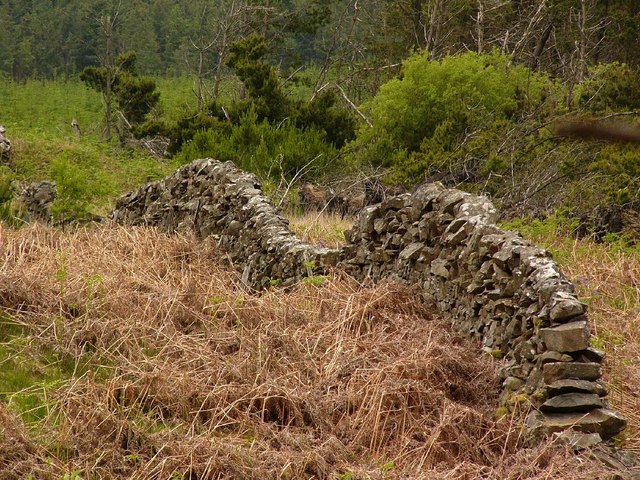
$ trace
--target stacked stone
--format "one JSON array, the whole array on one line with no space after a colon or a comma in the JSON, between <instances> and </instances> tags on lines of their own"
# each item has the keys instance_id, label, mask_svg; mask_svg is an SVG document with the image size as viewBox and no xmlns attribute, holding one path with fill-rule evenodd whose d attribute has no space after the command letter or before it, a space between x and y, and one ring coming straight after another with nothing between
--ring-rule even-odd
<instances>
[{"instance_id":1,"label":"stacked stone","mask_svg":"<svg viewBox=\"0 0 640 480\"><path fill-rule=\"evenodd\" d=\"M148 184L138 190L118 199L115 209L110 215L115 221L131 225L155 225L168 232L189 229L202 237L215 236L228 255L231 262L241 270L243 281L251 287L262 288L271 284L291 285L305 276L323 273L326 266L337 264L338 252L305 244L289 230L288 220L279 214L271 201L262 195L260 184L255 176L239 169L231 162L222 163L209 159L196 161L181 168L174 174L164 180Z\"/></svg>"},{"instance_id":2,"label":"stacked stone","mask_svg":"<svg viewBox=\"0 0 640 480\"><path fill-rule=\"evenodd\" d=\"M496 210L487 199L434 184L425 184L413 194L396 197L366 209L348 235L350 244L344 248L343 264L345 269L357 278L369 277L375 280L392 276L418 286L425 300L436 305L441 314L450 319L458 331L481 341L485 351L506 360L503 375L502 404L510 406L526 401L536 408L529 418L530 433L535 436L571 429L580 433L571 437L571 441L584 445L610 438L624 429L625 421L619 414L606 408L606 389L600 380L603 353L590 346L590 334L584 305L575 296L574 287L562 274L548 252L530 245L515 233L502 230L496 226Z\"/></svg>"},{"instance_id":3,"label":"stacked stone","mask_svg":"<svg viewBox=\"0 0 640 480\"><path fill-rule=\"evenodd\" d=\"M119 199L111 216L118 222L134 225L156 225L168 231L190 228L202 237L215 236L232 261L242 272L244 282L258 289L273 283L289 285L306 276L322 273L325 268L337 265L359 280L393 278L416 286L425 301L433 304L462 334L478 339L486 352L504 359L502 404L511 407L524 402L535 407L527 421L532 438L570 430L569 441L582 447L612 437L624 428L626 422L619 414L606 408L606 387L600 382L603 353L590 347L588 322L584 306L576 298L573 285L564 277L546 251L530 245L515 233L505 231L496 226L496 210L487 199L456 190L449 190L438 184L425 184L412 194L404 194L364 209L351 231L347 232L347 245L339 251L320 248L303 243L289 231L288 222L262 194L256 177L237 169L233 164L204 159L186 165L165 180L147 185Z\"/></svg>"},{"instance_id":4,"label":"stacked stone","mask_svg":"<svg viewBox=\"0 0 640 480\"><path fill-rule=\"evenodd\" d=\"M50 209L57 196L56 183L47 181L41 181L39 182L34 182L26 186L20 193L18 199L19 209L23 218L27 222L31 222L36 221L45 223L49 223L51 219Z\"/></svg>"},{"instance_id":5,"label":"stacked stone","mask_svg":"<svg viewBox=\"0 0 640 480\"><path fill-rule=\"evenodd\" d=\"M7 159L10 157L11 149L11 141L5 136L6 130L5 126L0 125L0 159Z\"/></svg>"}]
</instances>

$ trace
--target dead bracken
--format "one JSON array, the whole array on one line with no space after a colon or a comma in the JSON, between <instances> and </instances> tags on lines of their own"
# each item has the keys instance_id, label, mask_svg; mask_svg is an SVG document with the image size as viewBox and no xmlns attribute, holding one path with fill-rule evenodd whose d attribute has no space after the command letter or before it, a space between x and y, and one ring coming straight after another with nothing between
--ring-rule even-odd
<instances>
[{"instance_id":1,"label":"dead bracken","mask_svg":"<svg viewBox=\"0 0 640 480\"><path fill-rule=\"evenodd\" d=\"M65 233L38 225L20 230L1 229L0 300L2 307L3 366L18 362L40 371L41 385L28 391L10 392L2 385L0 453L0 478L63 478L201 479L241 478L427 478L431 479L494 478L606 478L607 469L550 441L533 449L523 448L518 417L494 420L500 387L493 359L477 355L478 346L454 336L446 323L431 315L406 287L388 283L367 288L346 277L330 276L319 282L302 282L288 291L272 289L257 296L243 289L236 273L221 264L222 253L210 243L183 236L168 236L151 229L128 229L110 226ZM54 367L66 373L53 382L45 376ZM18 400L27 397L33 401L28 408Z\"/></svg>"}]
</instances>

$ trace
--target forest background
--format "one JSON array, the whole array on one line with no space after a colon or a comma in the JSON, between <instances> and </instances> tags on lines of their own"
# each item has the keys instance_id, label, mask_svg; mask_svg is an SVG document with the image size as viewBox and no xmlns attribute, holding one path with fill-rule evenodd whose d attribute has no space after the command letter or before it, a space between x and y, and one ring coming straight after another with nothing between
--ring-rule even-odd
<instances>
[{"instance_id":1,"label":"forest background","mask_svg":"<svg viewBox=\"0 0 640 480\"><path fill-rule=\"evenodd\" d=\"M602 238L612 234L632 239L638 235L638 194L640 166L636 146L567 140L556 133L558 122L588 119L605 123L621 119L633 125L640 102L639 48L640 4L626 0L387 0L353 1L252 0L184 1L156 0L23 1L1 0L0 5L0 68L4 101L0 120L15 131L13 169L3 177L24 180L54 178L62 187L61 214L74 216L102 210L109 200L137 182L155 178L192 159L207 156L235 162L259 175L268 186L293 187L303 179L337 185L340 179L370 178L410 188L428 179L492 196L506 216L567 217L583 232ZM158 162L139 150L126 150L138 139L159 135L170 140L171 162ZM68 123L76 117L83 128L83 139L74 139ZM53 102L38 110L23 103L41 104Z\"/></svg>"}]
</instances>

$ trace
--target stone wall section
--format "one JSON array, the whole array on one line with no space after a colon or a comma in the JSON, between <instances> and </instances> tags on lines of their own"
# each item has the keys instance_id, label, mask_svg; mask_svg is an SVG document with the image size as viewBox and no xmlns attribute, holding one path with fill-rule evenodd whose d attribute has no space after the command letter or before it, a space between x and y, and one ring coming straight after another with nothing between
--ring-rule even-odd
<instances>
[{"instance_id":1,"label":"stone wall section","mask_svg":"<svg viewBox=\"0 0 640 480\"><path fill-rule=\"evenodd\" d=\"M239 169L231 162L222 163L209 159L195 161L181 168L171 176L163 180L151 183L118 199L109 217L120 223L131 225L150 225L157 226L166 231L192 230L202 238L215 235L219 245L223 247L231 262L241 269L244 283L258 289L275 284L288 286L306 276L323 273L325 266L337 264L339 251L308 245L294 235L289 229L289 221L279 214L271 201L262 194L261 187L256 177Z\"/></svg>"},{"instance_id":2,"label":"stone wall section","mask_svg":"<svg viewBox=\"0 0 640 480\"><path fill-rule=\"evenodd\" d=\"M0 161L5 161L9 160L11 152L11 141L5 136L6 128L2 125L0 125Z\"/></svg>"},{"instance_id":3,"label":"stone wall section","mask_svg":"<svg viewBox=\"0 0 640 480\"><path fill-rule=\"evenodd\" d=\"M132 225L155 225L167 231L192 229L201 237L214 236L243 275L244 282L257 289L273 284L290 285L304 277L323 273L327 268L338 267L360 280L394 279L410 284L464 335L478 339L486 352L504 360L502 405L510 409L534 405L526 423L532 439L559 432L567 442L580 447L596 444L621 432L627 423L618 413L607 408L605 383L601 382L603 353L590 346L590 329L585 306L576 298L574 287L560 271L548 252L527 243L516 233L505 231L496 226L497 211L486 198L432 184L424 184L412 194L403 194L364 209L351 230L346 232L347 244L338 251L305 244L289 231L288 222L262 193L256 177L238 169L230 162L224 163L206 159L193 162L162 181L151 183L119 199L111 216L117 222Z\"/></svg>"}]
</instances>

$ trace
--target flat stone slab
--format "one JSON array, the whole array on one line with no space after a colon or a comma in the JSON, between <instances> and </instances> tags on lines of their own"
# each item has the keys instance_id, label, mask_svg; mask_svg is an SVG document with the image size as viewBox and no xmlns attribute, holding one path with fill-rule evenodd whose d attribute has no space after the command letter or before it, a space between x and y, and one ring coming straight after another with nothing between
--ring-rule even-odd
<instances>
[{"instance_id":1,"label":"flat stone slab","mask_svg":"<svg viewBox=\"0 0 640 480\"><path fill-rule=\"evenodd\" d=\"M601 436L603 440L607 440L618 434L625 428L627 423L625 418L617 412L603 408L598 408L585 413L544 413L537 411L532 412L527 418L527 425L530 434L537 438L550 435L557 432L572 430L584 433L597 433Z\"/></svg>"},{"instance_id":2,"label":"flat stone slab","mask_svg":"<svg viewBox=\"0 0 640 480\"><path fill-rule=\"evenodd\" d=\"M601 396L605 396L607 392L605 386L600 383L593 382L585 380L569 379L562 379L554 382L546 387L550 397L570 393L589 393Z\"/></svg>"},{"instance_id":3,"label":"flat stone slab","mask_svg":"<svg viewBox=\"0 0 640 480\"><path fill-rule=\"evenodd\" d=\"M581 363L575 362L554 362L543 365L543 377L546 384L551 384L557 380L566 379L575 379L591 381L596 380L601 377L602 373L601 364L593 362Z\"/></svg>"},{"instance_id":4,"label":"flat stone slab","mask_svg":"<svg viewBox=\"0 0 640 480\"><path fill-rule=\"evenodd\" d=\"M597 394L587 393L567 393L565 394L558 395L549 399L540 407L543 412L583 412L604 407L604 404L602 400Z\"/></svg>"},{"instance_id":5,"label":"flat stone slab","mask_svg":"<svg viewBox=\"0 0 640 480\"><path fill-rule=\"evenodd\" d=\"M540 335L548 350L564 353L576 352L587 349L589 345L590 332L586 321L572 322L555 327L540 329Z\"/></svg>"}]
</instances>

